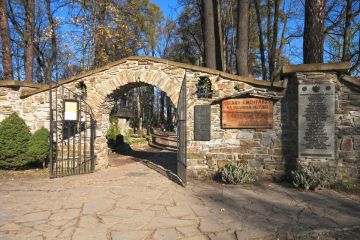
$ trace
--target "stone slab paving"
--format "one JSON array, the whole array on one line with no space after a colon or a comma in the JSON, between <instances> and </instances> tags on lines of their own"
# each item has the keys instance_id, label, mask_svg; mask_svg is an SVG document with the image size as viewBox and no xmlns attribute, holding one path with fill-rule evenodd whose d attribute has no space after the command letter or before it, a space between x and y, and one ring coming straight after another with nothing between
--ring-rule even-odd
<instances>
[{"instance_id":1,"label":"stone slab paving","mask_svg":"<svg viewBox=\"0 0 360 240\"><path fill-rule=\"evenodd\" d=\"M0 239L111 239L115 240L162 239L222 240L253 239L360 239L360 203L350 200L339 194L328 192L302 192L276 184L230 186L209 182L191 181L185 189L139 162L133 162L122 166L105 169L89 175L74 176L57 179L38 179L0 180Z\"/></svg>"}]
</instances>

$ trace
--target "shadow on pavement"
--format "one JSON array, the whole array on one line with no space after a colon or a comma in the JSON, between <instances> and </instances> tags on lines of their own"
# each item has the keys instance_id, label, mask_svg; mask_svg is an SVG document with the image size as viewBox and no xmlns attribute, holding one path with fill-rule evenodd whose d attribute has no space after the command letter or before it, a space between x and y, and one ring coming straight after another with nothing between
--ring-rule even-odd
<instances>
[{"instance_id":1,"label":"shadow on pavement","mask_svg":"<svg viewBox=\"0 0 360 240\"><path fill-rule=\"evenodd\" d=\"M152 143L148 145L143 149L132 148L130 145L124 143L118 145L112 149L116 155L111 157L110 164L112 166L120 166L127 163L134 161L143 163L150 168L155 170L166 177L175 182L182 185L181 181L177 178L177 152L171 149L169 150L170 147L165 144Z\"/></svg>"},{"instance_id":2,"label":"shadow on pavement","mask_svg":"<svg viewBox=\"0 0 360 240\"><path fill-rule=\"evenodd\" d=\"M196 195L201 198L205 199L218 209L226 209L226 211L233 213L236 222L245 222L252 228L257 229L262 232L266 232L275 239L289 239L289 236L301 239L320 239L314 238L314 234L323 237L322 239L360 239L360 206L359 202L349 200L325 191L315 192L303 192L272 183L268 186L243 185L233 186L213 183L209 183L211 187L196 190Z\"/></svg>"}]
</instances>

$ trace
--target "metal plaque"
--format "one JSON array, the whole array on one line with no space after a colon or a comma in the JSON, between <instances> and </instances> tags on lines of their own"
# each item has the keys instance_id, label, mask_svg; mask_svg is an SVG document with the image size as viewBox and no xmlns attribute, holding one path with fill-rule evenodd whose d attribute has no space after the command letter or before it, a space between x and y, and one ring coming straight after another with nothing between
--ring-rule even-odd
<instances>
[{"instance_id":1,"label":"metal plaque","mask_svg":"<svg viewBox=\"0 0 360 240\"><path fill-rule=\"evenodd\" d=\"M228 99L222 101L222 128L234 128L232 129L241 128L254 128L265 129L273 127L273 104L272 100L265 99L259 98L239 98L235 99Z\"/></svg>"},{"instance_id":2,"label":"metal plaque","mask_svg":"<svg viewBox=\"0 0 360 240\"><path fill-rule=\"evenodd\" d=\"M309 157L310 158L322 158L335 159L335 84L299 84L298 91L299 96L298 99L299 106L298 113L298 135L299 139L298 144L298 148L299 158Z\"/></svg>"},{"instance_id":3,"label":"metal plaque","mask_svg":"<svg viewBox=\"0 0 360 240\"><path fill-rule=\"evenodd\" d=\"M209 105L196 105L194 108L194 140L201 141L207 141L211 140L211 106Z\"/></svg>"}]
</instances>

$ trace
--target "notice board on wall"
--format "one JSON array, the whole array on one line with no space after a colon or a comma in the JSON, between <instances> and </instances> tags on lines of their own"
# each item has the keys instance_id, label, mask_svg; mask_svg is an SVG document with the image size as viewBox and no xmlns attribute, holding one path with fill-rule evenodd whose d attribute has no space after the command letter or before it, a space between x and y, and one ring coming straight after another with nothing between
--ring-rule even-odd
<instances>
[{"instance_id":1,"label":"notice board on wall","mask_svg":"<svg viewBox=\"0 0 360 240\"><path fill-rule=\"evenodd\" d=\"M222 101L222 128L227 129L235 129L252 128L265 129L273 127L273 101L268 99L256 98L238 98L234 99L228 99Z\"/></svg>"}]
</instances>

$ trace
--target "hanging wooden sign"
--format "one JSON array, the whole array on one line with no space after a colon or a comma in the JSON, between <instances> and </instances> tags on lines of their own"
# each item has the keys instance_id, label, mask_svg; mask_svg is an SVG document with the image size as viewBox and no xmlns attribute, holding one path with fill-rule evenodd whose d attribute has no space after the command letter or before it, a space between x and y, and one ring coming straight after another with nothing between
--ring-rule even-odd
<instances>
[{"instance_id":1,"label":"hanging wooden sign","mask_svg":"<svg viewBox=\"0 0 360 240\"><path fill-rule=\"evenodd\" d=\"M265 99L259 98L239 98L235 99L228 99L222 101L222 128L234 128L232 129L241 128L260 128L265 129L273 127L273 104L272 100Z\"/></svg>"}]
</instances>

